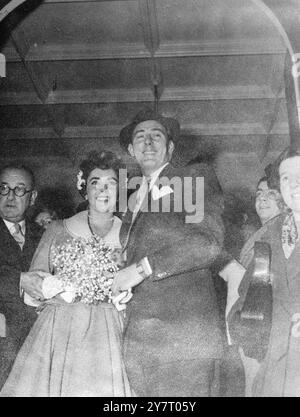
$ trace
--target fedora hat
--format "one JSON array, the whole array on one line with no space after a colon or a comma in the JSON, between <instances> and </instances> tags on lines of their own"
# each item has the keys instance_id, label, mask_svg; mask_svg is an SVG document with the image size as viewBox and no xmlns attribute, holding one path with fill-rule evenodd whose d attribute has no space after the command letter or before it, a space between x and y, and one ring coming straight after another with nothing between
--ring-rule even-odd
<instances>
[{"instance_id":1,"label":"fedora hat","mask_svg":"<svg viewBox=\"0 0 300 417\"><path fill-rule=\"evenodd\" d=\"M128 146L132 141L132 136L135 129L138 124L142 122L150 120L154 120L158 122L163 126L164 126L168 134L169 139L175 143L179 140L180 136L180 124L175 118L165 117L158 113L150 109L146 109L139 112L132 121L132 122L123 128L120 133L119 138L120 145L127 151L128 150Z\"/></svg>"}]
</instances>

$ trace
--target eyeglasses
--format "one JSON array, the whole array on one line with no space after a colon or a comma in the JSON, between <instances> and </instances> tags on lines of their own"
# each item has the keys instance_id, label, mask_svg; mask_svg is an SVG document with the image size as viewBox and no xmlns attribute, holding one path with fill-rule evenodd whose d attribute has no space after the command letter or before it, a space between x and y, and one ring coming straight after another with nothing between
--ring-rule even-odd
<instances>
[{"instance_id":1,"label":"eyeglasses","mask_svg":"<svg viewBox=\"0 0 300 417\"><path fill-rule=\"evenodd\" d=\"M0 187L0 194L4 196L9 194L10 191L13 191L14 195L20 197L24 196L25 194L34 191L32 190L25 190L27 189L23 186L17 186L13 188L10 187L6 184L1 184Z\"/></svg>"}]
</instances>

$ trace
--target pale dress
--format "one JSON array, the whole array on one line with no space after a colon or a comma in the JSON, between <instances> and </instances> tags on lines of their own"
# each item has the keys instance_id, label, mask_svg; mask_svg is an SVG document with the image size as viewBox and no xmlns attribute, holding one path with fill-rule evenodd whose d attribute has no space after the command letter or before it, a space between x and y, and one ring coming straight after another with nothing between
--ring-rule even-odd
<instances>
[{"instance_id":1,"label":"pale dress","mask_svg":"<svg viewBox=\"0 0 300 417\"><path fill-rule=\"evenodd\" d=\"M123 312L118 312L114 305L103 301L97 305L86 304L79 302L68 304L59 295L42 304L42 308L37 320L19 352L12 371L1 392L1 396L57 397L76 396L102 397L109 396L132 396L125 370L121 353ZM78 237L89 238L91 234L87 221L87 212L82 212L65 221L55 222L49 226L42 239L33 259L31 270L37 270L41 269L47 272L52 272L53 268L51 264L51 246ZM107 243L115 248L120 248L119 235L121 221L115 216L112 228L104 239Z\"/></svg>"}]
</instances>

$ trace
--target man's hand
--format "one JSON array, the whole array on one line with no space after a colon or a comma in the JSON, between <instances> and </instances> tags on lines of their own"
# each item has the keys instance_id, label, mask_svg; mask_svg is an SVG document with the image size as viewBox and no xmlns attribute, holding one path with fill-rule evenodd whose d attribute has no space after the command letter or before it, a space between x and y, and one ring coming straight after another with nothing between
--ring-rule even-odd
<instances>
[{"instance_id":1,"label":"man's hand","mask_svg":"<svg viewBox=\"0 0 300 417\"><path fill-rule=\"evenodd\" d=\"M33 271L31 272L22 272L21 274L20 281L20 285L22 289L23 290L32 297L39 301L44 299L44 297L42 291L42 287L43 279L50 274L47 273L42 271Z\"/></svg>"},{"instance_id":2,"label":"man's hand","mask_svg":"<svg viewBox=\"0 0 300 417\"><path fill-rule=\"evenodd\" d=\"M134 287L143 281L144 279L139 273L136 268L136 264L133 264L117 272L114 279L112 286L112 296L116 296L123 291L128 290L133 287Z\"/></svg>"}]
</instances>

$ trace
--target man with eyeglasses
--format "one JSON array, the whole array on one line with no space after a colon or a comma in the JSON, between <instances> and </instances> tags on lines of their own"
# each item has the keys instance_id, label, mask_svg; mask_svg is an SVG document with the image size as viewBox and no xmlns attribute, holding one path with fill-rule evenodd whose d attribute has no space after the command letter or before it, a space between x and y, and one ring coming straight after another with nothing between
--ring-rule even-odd
<instances>
[{"instance_id":1,"label":"man with eyeglasses","mask_svg":"<svg viewBox=\"0 0 300 417\"><path fill-rule=\"evenodd\" d=\"M10 165L1 169L0 174L0 232L1 236L0 243L0 313L2 325L0 336L0 389L5 382L18 351L26 337L37 316L34 308L26 305L23 301L24 291L35 298L42 298L42 277L34 273L22 273L28 270L34 253L44 230L39 225L29 222L25 217L27 209L34 204L37 194L35 187L34 176L31 170L22 165Z\"/></svg>"}]
</instances>

